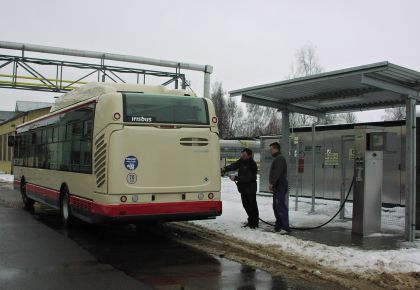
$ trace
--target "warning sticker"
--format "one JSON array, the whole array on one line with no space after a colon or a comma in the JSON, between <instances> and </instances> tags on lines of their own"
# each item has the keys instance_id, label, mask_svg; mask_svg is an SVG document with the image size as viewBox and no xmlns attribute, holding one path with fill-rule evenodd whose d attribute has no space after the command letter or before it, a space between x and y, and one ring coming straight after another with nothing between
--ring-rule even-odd
<instances>
[{"instance_id":1,"label":"warning sticker","mask_svg":"<svg viewBox=\"0 0 420 290\"><path fill-rule=\"evenodd\" d=\"M334 153L330 152L325 154L324 165L327 166L338 166L339 164L339 155L338 153Z\"/></svg>"}]
</instances>

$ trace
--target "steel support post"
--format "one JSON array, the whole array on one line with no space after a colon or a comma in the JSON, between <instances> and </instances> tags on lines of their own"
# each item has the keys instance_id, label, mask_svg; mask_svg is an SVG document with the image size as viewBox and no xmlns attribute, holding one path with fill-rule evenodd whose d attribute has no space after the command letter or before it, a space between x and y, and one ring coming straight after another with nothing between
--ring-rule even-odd
<instances>
[{"instance_id":1,"label":"steel support post","mask_svg":"<svg viewBox=\"0 0 420 290\"><path fill-rule=\"evenodd\" d=\"M409 96L406 99L406 155L405 153L406 173L405 198L406 202L405 221L405 236L406 240L412 242L415 240L416 216L415 217L416 211L416 98Z\"/></svg>"},{"instance_id":2,"label":"steel support post","mask_svg":"<svg viewBox=\"0 0 420 290\"><path fill-rule=\"evenodd\" d=\"M298 197L299 179L299 160L300 154L299 145L299 141L293 140L296 145L296 149L294 153L295 159L295 199L295 211L298 211Z\"/></svg>"},{"instance_id":3,"label":"steel support post","mask_svg":"<svg viewBox=\"0 0 420 290\"><path fill-rule=\"evenodd\" d=\"M312 198L310 214L315 212L315 203L316 185L315 166L315 137L316 125L319 124L319 117L316 123L315 121L312 125Z\"/></svg>"},{"instance_id":4,"label":"steel support post","mask_svg":"<svg viewBox=\"0 0 420 290\"><path fill-rule=\"evenodd\" d=\"M290 125L290 115L289 111L286 110L281 112L282 114L282 137L280 143L281 141L281 151L286 161L287 166L289 169L290 161L289 147ZM287 195L286 199L286 203L288 206L289 202L289 195ZM287 174L287 180L289 180L289 177L290 173L288 169ZM288 190L289 192L289 187Z\"/></svg>"}]
</instances>

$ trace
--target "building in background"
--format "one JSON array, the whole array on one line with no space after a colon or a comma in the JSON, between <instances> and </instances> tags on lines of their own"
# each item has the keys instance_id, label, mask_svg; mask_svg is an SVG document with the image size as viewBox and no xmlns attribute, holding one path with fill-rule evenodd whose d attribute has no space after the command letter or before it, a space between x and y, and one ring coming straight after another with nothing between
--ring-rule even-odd
<instances>
[{"instance_id":1,"label":"building in background","mask_svg":"<svg viewBox=\"0 0 420 290\"><path fill-rule=\"evenodd\" d=\"M16 103L15 111L0 111L0 172L11 174L12 170L12 160L13 148L8 146L8 137L14 134L16 127L21 124L37 118L46 114L49 113L52 103L40 102L18 101Z\"/></svg>"}]
</instances>

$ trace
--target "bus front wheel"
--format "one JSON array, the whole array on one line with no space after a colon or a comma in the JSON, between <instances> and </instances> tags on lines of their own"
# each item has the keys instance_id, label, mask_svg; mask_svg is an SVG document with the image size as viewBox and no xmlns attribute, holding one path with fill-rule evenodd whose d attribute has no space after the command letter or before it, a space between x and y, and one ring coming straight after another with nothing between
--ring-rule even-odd
<instances>
[{"instance_id":1,"label":"bus front wheel","mask_svg":"<svg viewBox=\"0 0 420 290\"><path fill-rule=\"evenodd\" d=\"M24 179L21 180L20 189L21 195L24 209L32 213L33 211L34 213L34 200L31 199L27 196L26 191L26 183Z\"/></svg>"},{"instance_id":2,"label":"bus front wheel","mask_svg":"<svg viewBox=\"0 0 420 290\"><path fill-rule=\"evenodd\" d=\"M67 188L68 187L63 187L60 197L60 212L63 225L66 228L70 227L73 219L71 215L71 210L69 204L69 192Z\"/></svg>"}]
</instances>

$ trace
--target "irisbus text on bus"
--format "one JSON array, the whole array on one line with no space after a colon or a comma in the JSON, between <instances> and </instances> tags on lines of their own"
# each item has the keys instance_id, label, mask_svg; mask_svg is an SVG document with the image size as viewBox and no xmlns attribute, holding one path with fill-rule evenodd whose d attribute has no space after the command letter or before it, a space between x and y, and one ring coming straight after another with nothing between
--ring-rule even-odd
<instances>
[{"instance_id":1,"label":"irisbus text on bus","mask_svg":"<svg viewBox=\"0 0 420 290\"><path fill-rule=\"evenodd\" d=\"M60 210L64 225L68 225L74 217L93 223L112 221L133 222L144 220L188 220L212 218L221 214L219 150L217 120L212 102L184 90L169 90L162 86L147 86L120 84L91 83L83 86L58 98L49 114L17 127L14 139L14 185L20 190L25 208L31 210L35 201Z\"/></svg>"}]
</instances>

